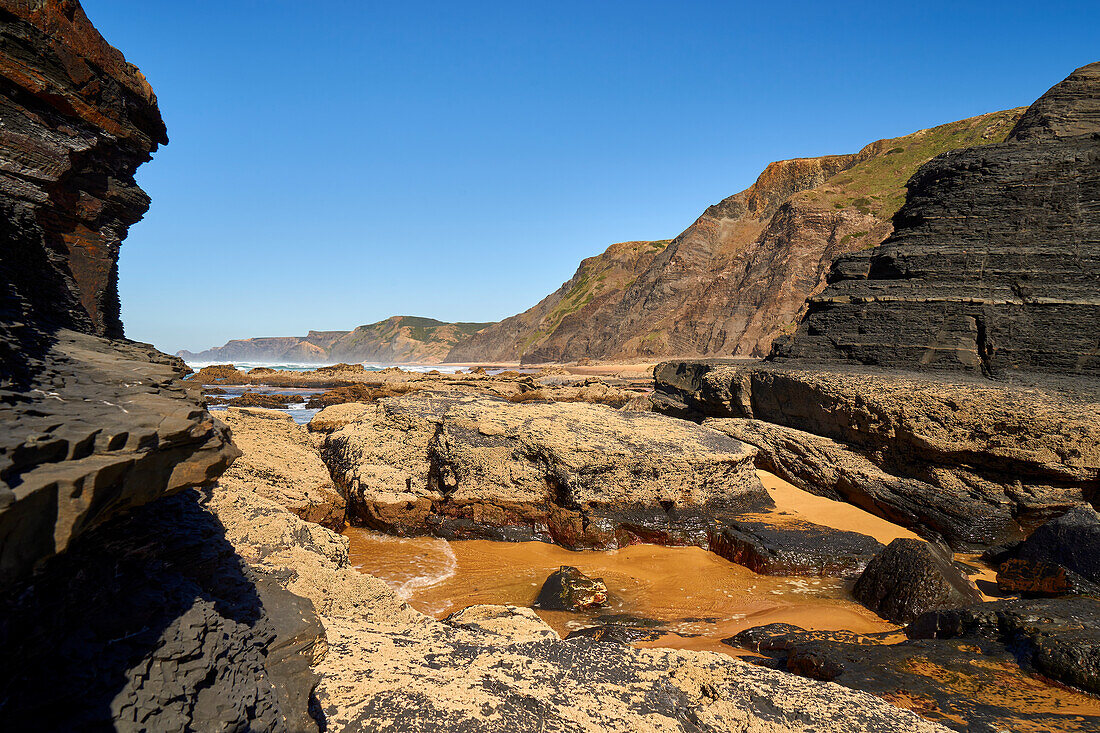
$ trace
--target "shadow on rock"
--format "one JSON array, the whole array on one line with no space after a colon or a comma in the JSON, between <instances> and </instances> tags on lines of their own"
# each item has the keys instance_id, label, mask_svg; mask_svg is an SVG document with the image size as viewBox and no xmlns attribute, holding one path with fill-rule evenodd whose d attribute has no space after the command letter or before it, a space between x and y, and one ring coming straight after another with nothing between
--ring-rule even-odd
<instances>
[{"instance_id":1,"label":"shadow on rock","mask_svg":"<svg viewBox=\"0 0 1100 733\"><path fill-rule=\"evenodd\" d=\"M309 665L324 646L323 633L310 602L284 591L274 579L249 571L226 539L219 519L203 507L202 493L192 490L152 503L86 534L21 586L10 589L0 605L0 642L10 663L0 677L0 727L10 730L183 730L317 730L320 724L308 715L316 679Z\"/></svg>"}]
</instances>

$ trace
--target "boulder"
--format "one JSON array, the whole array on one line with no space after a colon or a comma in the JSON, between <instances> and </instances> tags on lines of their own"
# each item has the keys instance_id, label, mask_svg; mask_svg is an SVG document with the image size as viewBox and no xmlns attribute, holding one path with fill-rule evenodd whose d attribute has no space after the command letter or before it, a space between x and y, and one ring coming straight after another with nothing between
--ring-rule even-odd
<instances>
[{"instance_id":1,"label":"boulder","mask_svg":"<svg viewBox=\"0 0 1100 733\"><path fill-rule=\"evenodd\" d=\"M344 527L346 500L336 489L306 430L297 424L284 412L266 409L229 407L223 414L225 422L232 430L234 441L245 454L219 479L222 484L236 491L252 491L285 507L305 520L338 530Z\"/></svg>"},{"instance_id":2,"label":"boulder","mask_svg":"<svg viewBox=\"0 0 1100 733\"><path fill-rule=\"evenodd\" d=\"M870 562L855 584L852 592L856 599L881 616L896 623L908 622L929 610L956 606L963 606L983 600L980 591L953 563L950 555L923 541L905 538L894 540Z\"/></svg>"},{"instance_id":3,"label":"boulder","mask_svg":"<svg viewBox=\"0 0 1100 733\"><path fill-rule=\"evenodd\" d=\"M333 477L349 499L349 512L356 522L395 534L430 534L443 537L554 541L572 549L618 547L637 542L706 546L714 519L774 506L751 465L752 450L725 435L690 423L647 413L629 413L591 404L518 404L460 393L421 392L378 401L353 422L327 435L321 453Z\"/></svg>"},{"instance_id":4,"label":"boulder","mask_svg":"<svg viewBox=\"0 0 1100 733\"><path fill-rule=\"evenodd\" d=\"M883 545L867 535L823 526L773 513L764 515L750 515L726 519L723 526L715 530L710 539L709 548L718 555L761 574L772 575L807 575L837 577L852 577L860 574L876 554L883 549Z\"/></svg>"},{"instance_id":5,"label":"boulder","mask_svg":"<svg viewBox=\"0 0 1100 733\"><path fill-rule=\"evenodd\" d=\"M587 610L605 605L608 601L608 592L602 578L591 578L573 566L561 566L558 570L551 574L544 583L534 604L538 608L546 610L567 611Z\"/></svg>"},{"instance_id":6,"label":"boulder","mask_svg":"<svg viewBox=\"0 0 1100 733\"><path fill-rule=\"evenodd\" d=\"M1100 596L1100 515L1092 507L1084 506L1075 508L1038 528L1029 538L1006 553L999 566L997 581L1002 590L1040 595L1084 594Z\"/></svg>"}]
</instances>

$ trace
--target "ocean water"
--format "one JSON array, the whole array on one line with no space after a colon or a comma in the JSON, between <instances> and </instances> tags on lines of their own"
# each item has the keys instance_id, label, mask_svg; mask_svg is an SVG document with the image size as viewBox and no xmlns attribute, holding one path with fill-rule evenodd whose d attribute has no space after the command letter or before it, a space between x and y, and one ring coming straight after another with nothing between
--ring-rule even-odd
<instances>
[{"instance_id":1,"label":"ocean water","mask_svg":"<svg viewBox=\"0 0 1100 733\"><path fill-rule=\"evenodd\" d=\"M424 373L434 370L444 373L455 373L466 370L466 366L446 365L392 364L380 363L364 363L363 367L368 371L380 371L387 368L394 367L411 372ZM233 364L241 371L247 371L251 369L261 367L274 369L278 371L293 371L298 372L311 371L324 366L329 366L333 363L274 363L262 362L234 361ZM208 366L221 365L227 363L223 361L185 361L188 366L196 370Z\"/></svg>"}]
</instances>

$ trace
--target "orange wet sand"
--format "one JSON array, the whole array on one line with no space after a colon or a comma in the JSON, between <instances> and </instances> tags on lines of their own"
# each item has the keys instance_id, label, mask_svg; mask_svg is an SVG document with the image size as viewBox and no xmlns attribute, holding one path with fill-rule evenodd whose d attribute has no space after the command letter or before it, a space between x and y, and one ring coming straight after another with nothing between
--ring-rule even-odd
<instances>
[{"instance_id":1,"label":"orange wet sand","mask_svg":"<svg viewBox=\"0 0 1100 733\"><path fill-rule=\"evenodd\" d=\"M897 629L849 598L850 582L831 578L762 576L702 549L637 545L613 551L573 551L541 542L509 543L474 540L449 542L434 538L394 538L351 527L344 533L350 538L353 565L392 584L416 609L440 618L473 604L511 604L530 607L546 577L561 565L573 565L589 575L606 580L612 604L598 613L537 612L562 635L595 624L600 613L632 615L662 621L670 632L650 645L734 652L719 641L741 630L773 622L784 622L815 630L843 629L865 633ZM771 475L760 472L780 511L827 526L866 533L885 543L896 537L916 535L851 506L807 494Z\"/></svg>"}]
</instances>

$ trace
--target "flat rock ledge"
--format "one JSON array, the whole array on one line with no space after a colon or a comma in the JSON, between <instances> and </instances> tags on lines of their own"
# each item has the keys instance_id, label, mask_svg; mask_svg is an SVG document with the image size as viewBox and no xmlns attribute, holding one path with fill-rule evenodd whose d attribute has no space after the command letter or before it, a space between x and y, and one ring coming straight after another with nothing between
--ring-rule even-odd
<instances>
[{"instance_id":1,"label":"flat rock ledge","mask_svg":"<svg viewBox=\"0 0 1100 733\"><path fill-rule=\"evenodd\" d=\"M421 391L401 398L388 398L341 415L342 426L325 436L321 455L348 501L349 520L393 534L526 541L552 541L572 549L613 548L638 542L708 546L715 520L775 506L754 472L752 448L717 431L660 415L620 411L585 403L523 404L458 394ZM323 411L317 420L330 421Z\"/></svg>"},{"instance_id":2,"label":"flat rock ledge","mask_svg":"<svg viewBox=\"0 0 1100 733\"><path fill-rule=\"evenodd\" d=\"M849 502L932 540L944 540L957 550L979 549L1021 538L1040 524L1094 499L1100 473L1100 388L1092 380L1016 374L1012 383L958 375L934 375L831 364L796 366L714 360L666 362L655 367L656 391L653 400L658 412L695 419L716 418L703 424L756 447L755 464L814 494Z\"/></svg>"},{"instance_id":3,"label":"flat rock ledge","mask_svg":"<svg viewBox=\"0 0 1100 733\"><path fill-rule=\"evenodd\" d=\"M38 563L64 550L82 534L120 514L186 488L211 484L240 453L229 441L228 431L207 412L198 398L186 390L180 380L186 369L180 360L163 354L146 345L62 330L52 336L52 345L38 364L32 381L23 391L0 390L0 562L0 585L27 575Z\"/></svg>"}]
</instances>

